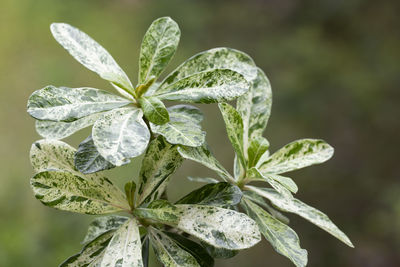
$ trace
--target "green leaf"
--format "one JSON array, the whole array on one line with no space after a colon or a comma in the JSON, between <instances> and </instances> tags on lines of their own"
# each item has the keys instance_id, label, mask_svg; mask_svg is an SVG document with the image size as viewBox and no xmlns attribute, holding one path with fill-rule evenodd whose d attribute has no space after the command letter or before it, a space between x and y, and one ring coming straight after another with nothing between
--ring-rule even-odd
<instances>
[{"instance_id":1,"label":"green leaf","mask_svg":"<svg viewBox=\"0 0 400 267\"><path fill-rule=\"evenodd\" d=\"M159 261L166 267L187 267L200 266L194 257L190 253L183 249L168 236L162 232L152 227L149 227L149 233L150 239L156 255Z\"/></svg>"},{"instance_id":2,"label":"green leaf","mask_svg":"<svg viewBox=\"0 0 400 267\"><path fill-rule=\"evenodd\" d=\"M203 183L218 183L219 181L217 179L208 177L194 177L188 176L187 178L189 181Z\"/></svg>"},{"instance_id":3,"label":"green leaf","mask_svg":"<svg viewBox=\"0 0 400 267\"><path fill-rule=\"evenodd\" d=\"M64 23L53 23L50 28L55 39L79 62L87 68L98 74L104 79L109 81L127 90L132 90L132 85L129 79L125 73L106 50L99 44L86 34L78 29ZM116 89L126 96L126 93L120 89Z\"/></svg>"},{"instance_id":4,"label":"green leaf","mask_svg":"<svg viewBox=\"0 0 400 267\"><path fill-rule=\"evenodd\" d=\"M132 102L109 92L92 88L79 88L57 87L50 85L42 89L36 91L28 98L27 111L31 116L39 120L62 121L70 122L92 114L113 109L127 105Z\"/></svg>"},{"instance_id":5,"label":"green leaf","mask_svg":"<svg viewBox=\"0 0 400 267\"><path fill-rule=\"evenodd\" d=\"M51 121L46 121L36 120L36 130L38 134L44 138L49 139L63 139L73 134L78 131L87 127L94 124L96 120L100 118L104 113L95 113L79 119L71 122L67 122L59 121L61 122Z\"/></svg>"},{"instance_id":6,"label":"green leaf","mask_svg":"<svg viewBox=\"0 0 400 267\"><path fill-rule=\"evenodd\" d=\"M142 118L142 112L140 109L130 108L120 108L105 114L94 124L92 134L93 141L99 153L108 161L116 166L120 166L130 161L129 159L138 156L144 152L148 144L150 138L150 134L146 124L145 123Z\"/></svg>"},{"instance_id":7,"label":"green leaf","mask_svg":"<svg viewBox=\"0 0 400 267\"><path fill-rule=\"evenodd\" d=\"M248 181L264 181L268 183L276 190L287 197L292 197L292 196L288 190L294 193L298 192L298 188L297 186L292 179L283 176L272 174L265 173L261 173L256 167L254 167L247 171L248 177Z\"/></svg>"},{"instance_id":8,"label":"green leaf","mask_svg":"<svg viewBox=\"0 0 400 267\"><path fill-rule=\"evenodd\" d=\"M226 181L228 181L233 180L233 179L230 174L226 170L217 160L211 153L209 149L208 148L207 144L205 144L199 147L178 147L178 151L183 158L191 160L197 162L210 169L215 171L220 177Z\"/></svg>"},{"instance_id":9,"label":"green leaf","mask_svg":"<svg viewBox=\"0 0 400 267\"><path fill-rule=\"evenodd\" d=\"M202 121L203 117L200 111L196 108L192 106L184 105L177 105L168 108L169 115L170 121L162 125L157 125L153 123L150 123L151 129L153 132L161 135L165 137L168 142L172 144L179 144L192 147L196 147L201 145L204 143L206 134L201 128L200 122Z\"/></svg>"},{"instance_id":10,"label":"green leaf","mask_svg":"<svg viewBox=\"0 0 400 267\"><path fill-rule=\"evenodd\" d=\"M233 164L234 180L237 181L241 178L243 178L245 174L245 169L240 162L239 158L235 152L234 162Z\"/></svg>"},{"instance_id":11,"label":"green leaf","mask_svg":"<svg viewBox=\"0 0 400 267\"><path fill-rule=\"evenodd\" d=\"M129 181L131 182L127 182L124 187L127 200L128 200L129 206L132 208L130 209L134 209L135 205L136 191L136 183L133 181Z\"/></svg>"},{"instance_id":12,"label":"green leaf","mask_svg":"<svg viewBox=\"0 0 400 267\"><path fill-rule=\"evenodd\" d=\"M299 239L295 231L294 231L289 227L285 224L276 219L262 208L248 200L243 200L242 205L250 217L255 220L258 225L261 232L264 236L277 252L286 257L290 259L296 266L301 267L307 265L307 251L301 248Z\"/></svg>"},{"instance_id":13,"label":"green leaf","mask_svg":"<svg viewBox=\"0 0 400 267\"><path fill-rule=\"evenodd\" d=\"M148 267L149 265L149 263L150 243L148 236L147 235L143 237L142 246L142 253L143 265L144 267Z\"/></svg>"},{"instance_id":14,"label":"green leaf","mask_svg":"<svg viewBox=\"0 0 400 267\"><path fill-rule=\"evenodd\" d=\"M233 100L248 91L249 85L243 76L237 72L227 69L216 69L210 71L200 72L183 78L171 84L162 84L154 94L162 100L173 100L196 103L206 103L225 102Z\"/></svg>"},{"instance_id":15,"label":"green leaf","mask_svg":"<svg viewBox=\"0 0 400 267\"><path fill-rule=\"evenodd\" d=\"M97 237L89 243L77 254L72 256L66 260L62 263L61 263L60 267L67 267L96 266L100 266L101 261L104 254L104 251L111 239L114 231L109 231L104 233Z\"/></svg>"},{"instance_id":16,"label":"green leaf","mask_svg":"<svg viewBox=\"0 0 400 267\"><path fill-rule=\"evenodd\" d=\"M272 189L264 188L260 188L252 187L251 190L256 193L271 201L271 203L282 211L294 213L300 216L321 228L337 238L349 246L354 247L348 237L329 219L327 215L316 209L311 207L297 199L293 198L287 198Z\"/></svg>"},{"instance_id":17,"label":"green leaf","mask_svg":"<svg viewBox=\"0 0 400 267\"><path fill-rule=\"evenodd\" d=\"M248 159L248 167L250 168L256 166L257 163L263 154L267 151L268 151L269 145L269 144L268 140L261 136L257 137L255 137L250 140L250 144L247 151Z\"/></svg>"},{"instance_id":18,"label":"green leaf","mask_svg":"<svg viewBox=\"0 0 400 267\"><path fill-rule=\"evenodd\" d=\"M202 244L207 251L213 258L222 259L227 259L231 258L235 256L239 253L239 250L231 250L220 248L215 248L215 247L203 242Z\"/></svg>"},{"instance_id":19,"label":"green leaf","mask_svg":"<svg viewBox=\"0 0 400 267\"><path fill-rule=\"evenodd\" d=\"M136 219L132 218L123 225L115 232L106 249L103 258L101 262L101 266L113 266L127 267L133 266L142 267L143 265L141 247L141 243L139 229Z\"/></svg>"},{"instance_id":20,"label":"green leaf","mask_svg":"<svg viewBox=\"0 0 400 267\"><path fill-rule=\"evenodd\" d=\"M262 70L258 68L257 76L252 82L249 91L245 94L238 98L237 105L237 109L243 120L244 130L244 150L247 150L249 141L250 140L255 138L261 136L267 124L270 115L272 102L272 93L270 84L268 79Z\"/></svg>"},{"instance_id":21,"label":"green leaf","mask_svg":"<svg viewBox=\"0 0 400 267\"><path fill-rule=\"evenodd\" d=\"M241 74L249 81L253 80L257 74L257 69L253 60L246 54L238 50L222 47L220 48L214 48L197 54L187 60L164 79L163 84L168 85L196 73L213 70L214 69L230 69Z\"/></svg>"},{"instance_id":22,"label":"green leaf","mask_svg":"<svg viewBox=\"0 0 400 267\"><path fill-rule=\"evenodd\" d=\"M146 32L142 42L139 61L139 84L143 84L153 76L157 78L165 68L175 53L180 39L180 30L176 22L168 17L163 17L154 21Z\"/></svg>"},{"instance_id":23,"label":"green leaf","mask_svg":"<svg viewBox=\"0 0 400 267\"><path fill-rule=\"evenodd\" d=\"M183 249L190 253L202 267L210 267L214 266L214 260L207 251L204 247L188 238L178 234L170 232L162 232L165 234L169 237Z\"/></svg>"},{"instance_id":24,"label":"green leaf","mask_svg":"<svg viewBox=\"0 0 400 267\"><path fill-rule=\"evenodd\" d=\"M171 174L175 172L182 162L182 158L178 152L176 146L170 144L161 136L159 136L151 142L143 159L139 177L139 186L137 204L139 205L143 202L149 202L159 197L163 192Z\"/></svg>"},{"instance_id":25,"label":"green leaf","mask_svg":"<svg viewBox=\"0 0 400 267\"><path fill-rule=\"evenodd\" d=\"M119 228L129 219L128 217L113 215L108 215L110 216L105 216L99 217L92 221L89 225L87 233L82 243L87 244L91 242L101 235L107 232L115 230Z\"/></svg>"},{"instance_id":26,"label":"green leaf","mask_svg":"<svg viewBox=\"0 0 400 267\"><path fill-rule=\"evenodd\" d=\"M114 165L104 159L100 154L95 146L91 135L79 144L77 152L75 154L75 167L81 172L85 174L93 173L104 170L106 170L116 167Z\"/></svg>"},{"instance_id":27,"label":"green leaf","mask_svg":"<svg viewBox=\"0 0 400 267\"><path fill-rule=\"evenodd\" d=\"M176 202L176 204L196 204L214 206L220 206L237 205L240 201L242 197L242 193L239 187L230 184L225 182L222 182L214 184L208 184L198 189L193 191Z\"/></svg>"},{"instance_id":28,"label":"green leaf","mask_svg":"<svg viewBox=\"0 0 400 267\"><path fill-rule=\"evenodd\" d=\"M138 100L141 106L141 107L146 118L151 122L155 124L160 125L167 123L169 120L169 115L167 110L165 106L158 98L154 97L143 97Z\"/></svg>"},{"instance_id":29,"label":"green leaf","mask_svg":"<svg viewBox=\"0 0 400 267\"><path fill-rule=\"evenodd\" d=\"M225 123L227 133L230 141L242 165L242 166L246 166L246 162L245 155L243 148L243 123L239 113L230 105L226 103L220 103L218 105Z\"/></svg>"},{"instance_id":30,"label":"green leaf","mask_svg":"<svg viewBox=\"0 0 400 267\"><path fill-rule=\"evenodd\" d=\"M96 174L84 175L74 169L74 155L76 150L65 143L54 140L42 140L33 143L30 154L32 166L37 173L31 180L31 185L36 197L44 204L58 209L82 213L95 214L102 214L124 210L129 210L128 204L122 192L116 187L106 177Z\"/></svg>"},{"instance_id":31,"label":"green leaf","mask_svg":"<svg viewBox=\"0 0 400 267\"><path fill-rule=\"evenodd\" d=\"M322 163L326 161L332 157L334 150L329 144L322 140L316 139L301 139L288 144L273 154L263 162L260 161L257 165L262 173L269 173L278 174L288 172L302 168L312 165Z\"/></svg>"}]
</instances>

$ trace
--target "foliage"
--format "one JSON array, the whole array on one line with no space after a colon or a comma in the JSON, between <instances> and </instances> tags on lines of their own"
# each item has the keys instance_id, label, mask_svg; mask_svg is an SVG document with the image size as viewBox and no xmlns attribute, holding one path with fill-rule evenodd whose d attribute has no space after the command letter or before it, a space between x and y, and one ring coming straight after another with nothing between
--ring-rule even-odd
<instances>
[{"instance_id":1,"label":"foliage","mask_svg":"<svg viewBox=\"0 0 400 267\"><path fill-rule=\"evenodd\" d=\"M50 26L53 36L77 61L109 82L121 96L94 88L75 88L48 86L33 93L28 99L28 113L37 120L37 132L46 139L33 143L30 154L31 162L36 173L31 180L31 185L37 199L46 205L57 209L79 213L102 215L124 211L126 216L108 215L95 219L90 226L81 252L67 259L61 266L147 266L150 243L159 261L166 266L214 266L213 257L227 258L236 255L237 251L248 248L259 242L262 234L277 252L287 257L297 266L306 266L308 253L301 248L297 234L287 225L287 220L277 209L298 214L351 246L350 240L321 212L294 198L292 194L297 192L297 187L293 180L280 174L329 160L334 150L322 140L306 139L290 143L270 156L269 143L262 135L270 114L272 94L268 79L248 55L230 48L216 48L197 54L183 63L162 81L157 80L175 53L179 42L180 32L178 25L167 16L154 21L144 36L139 57L139 83L134 87L125 73L105 49L83 32L67 24L55 23ZM205 133L200 126L203 116L198 108L185 104L165 107L164 100L194 103L218 103L227 130L227 134L236 153L235 172L233 176L213 157L205 141ZM217 172L223 183L210 178L191 178L209 183L172 204L162 196L172 174L178 169L184 159L194 160ZM110 181L101 171L128 164L131 158L144 154L138 179L125 185L125 194ZM59 140L92 125L92 133L76 149ZM261 188L248 184L255 181L264 181L272 188ZM236 109L226 102L238 99ZM264 202L264 198L274 206Z\"/></svg>"}]
</instances>

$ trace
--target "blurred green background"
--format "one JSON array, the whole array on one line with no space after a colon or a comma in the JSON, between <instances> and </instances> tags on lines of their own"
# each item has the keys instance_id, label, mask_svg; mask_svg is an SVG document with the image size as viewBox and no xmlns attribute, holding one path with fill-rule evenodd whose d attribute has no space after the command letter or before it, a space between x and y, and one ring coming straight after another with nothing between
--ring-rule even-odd
<instances>
[{"instance_id":1,"label":"blurred green background","mask_svg":"<svg viewBox=\"0 0 400 267\"><path fill-rule=\"evenodd\" d=\"M152 21L161 16L171 16L181 26L182 36L179 49L170 65L169 71L193 54L213 47L228 46L247 52L266 73L271 81L274 93L272 115L265 135L271 143L272 151L293 140L306 137L323 138L336 148L335 157L325 164L298 171L290 174L300 187L297 197L323 211L351 238L356 248L350 249L318 228L295 216L290 216L292 226L300 236L302 247L309 251L309 266L400 266L400 171L399 167L400 63L400 1L347 0L321 1L278 0L215 1L174 0L162 1L142 0L0 0L0 150L0 267L56 266L67 257L78 251L87 226L92 217L53 210L44 206L34 198L29 186L29 179L32 174L28 154L31 143L40 137L34 131L34 120L26 114L26 100L32 92L49 84L73 87L88 86L112 90L111 86L77 62L53 40L48 28L51 22L67 22L87 32L110 52L135 83L141 38ZM223 123L215 105L201 105L206 117L203 127L208 131L207 139L217 157L230 171L233 158L233 151L226 137ZM253 248L242 252L233 259L217 262L217 266L293 266L287 259L275 253L269 244L264 241ZM174 177L169 189L170 198L175 199L201 185L187 182L186 175L206 176L213 174L196 163L186 162ZM137 176L138 159L130 165L108 173L118 185ZM90 132L86 130L66 140L75 147Z\"/></svg>"}]
</instances>

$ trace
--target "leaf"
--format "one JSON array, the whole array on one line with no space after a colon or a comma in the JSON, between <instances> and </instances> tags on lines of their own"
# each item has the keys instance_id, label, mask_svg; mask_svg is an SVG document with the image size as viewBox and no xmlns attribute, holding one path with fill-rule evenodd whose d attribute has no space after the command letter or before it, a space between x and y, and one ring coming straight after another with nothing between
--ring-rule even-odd
<instances>
[{"instance_id":1,"label":"leaf","mask_svg":"<svg viewBox=\"0 0 400 267\"><path fill-rule=\"evenodd\" d=\"M136 219L132 218L123 225L115 232L106 249L103 258L101 262L101 266L107 267L108 266L112 267L117 266L124 267L133 266L142 267L143 265L141 247L141 243L138 225Z\"/></svg>"},{"instance_id":2,"label":"leaf","mask_svg":"<svg viewBox=\"0 0 400 267\"><path fill-rule=\"evenodd\" d=\"M78 131L87 127L94 124L97 119L101 117L104 113L95 113L79 119L71 122L67 122L59 121L61 122L50 121L46 121L36 120L36 130L38 134L44 138L49 139L63 139L73 134Z\"/></svg>"},{"instance_id":3,"label":"leaf","mask_svg":"<svg viewBox=\"0 0 400 267\"><path fill-rule=\"evenodd\" d=\"M226 181L234 180L231 176L225 169L210 152L207 146L207 144L205 144L200 147L178 147L178 151L183 158L191 160L197 162L210 169L215 171L220 177Z\"/></svg>"},{"instance_id":4,"label":"leaf","mask_svg":"<svg viewBox=\"0 0 400 267\"><path fill-rule=\"evenodd\" d=\"M243 200L242 205L250 217L255 220L258 225L261 232L264 236L277 252L286 257L290 259L295 265L299 267L307 265L307 251L301 248L299 239L295 231L293 231L290 227L274 218L274 217L257 205L252 202L248 200Z\"/></svg>"},{"instance_id":5,"label":"leaf","mask_svg":"<svg viewBox=\"0 0 400 267\"><path fill-rule=\"evenodd\" d=\"M250 168L256 166L257 163L263 154L267 151L268 151L269 145L269 144L268 140L261 136L257 137L255 137L251 139L250 144L247 151L248 159L248 167Z\"/></svg>"},{"instance_id":6,"label":"leaf","mask_svg":"<svg viewBox=\"0 0 400 267\"><path fill-rule=\"evenodd\" d=\"M39 120L62 121L70 122L92 114L113 109L127 105L132 102L109 92L97 89L84 87L85 88L79 88L57 87L50 85L42 89L36 91L28 98L27 112L33 117Z\"/></svg>"},{"instance_id":7,"label":"leaf","mask_svg":"<svg viewBox=\"0 0 400 267\"><path fill-rule=\"evenodd\" d=\"M288 212L294 213L300 216L321 228L337 238L349 246L354 247L348 237L329 219L327 215L316 209L311 207L297 199L293 198L286 198L274 190L273 189L252 187L251 190L256 193L270 200L272 204L278 208L283 211Z\"/></svg>"},{"instance_id":8,"label":"leaf","mask_svg":"<svg viewBox=\"0 0 400 267\"><path fill-rule=\"evenodd\" d=\"M33 143L30 154L32 166L37 173L31 180L31 185L36 197L44 204L58 209L82 213L97 214L102 214L124 210L130 210L123 193L116 187L106 177L96 174L84 175L74 169L74 155L76 150L63 142L54 140L41 140Z\"/></svg>"},{"instance_id":9,"label":"leaf","mask_svg":"<svg viewBox=\"0 0 400 267\"><path fill-rule=\"evenodd\" d=\"M89 243L77 254L72 256L59 265L62 267L71 267L92 266L97 266L101 260L104 254L104 250L107 246L110 241L114 231L109 231L104 233L97 237Z\"/></svg>"},{"instance_id":10,"label":"leaf","mask_svg":"<svg viewBox=\"0 0 400 267\"><path fill-rule=\"evenodd\" d=\"M198 189L193 191L176 202L176 204L194 204L214 206L223 206L236 205L240 202L242 197L242 193L239 187L230 184L225 182L222 182L214 184L208 184Z\"/></svg>"},{"instance_id":11,"label":"leaf","mask_svg":"<svg viewBox=\"0 0 400 267\"><path fill-rule=\"evenodd\" d=\"M120 166L128 162L130 158L136 157L143 153L147 146L150 138L150 133L145 123L142 118L142 112L140 109L130 108L120 108L122 109L117 109L103 115L93 126L92 137L95 145L99 153L108 161L116 166Z\"/></svg>"},{"instance_id":12,"label":"leaf","mask_svg":"<svg viewBox=\"0 0 400 267\"><path fill-rule=\"evenodd\" d=\"M227 259L231 258L235 256L239 253L239 250L231 250L220 248L215 248L215 247L203 242L202 244L206 249L210 255L214 258L221 259Z\"/></svg>"},{"instance_id":13,"label":"leaf","mask_svg":"<svg viewBox=\"0 0 400 267\"><path fill-rule=\"evenodd\" d=\"M172 144L179 144L192 147L196 147L201 145L204 143L206 134L201 128L200 122L202 121L203 117L200 111L196 108L192 106L184 105L176 105L168 108L169 115L170 121L162 125L157 125L153 123L150 123L151 129L153 132L161 135L165 137L168 142Z\"/></svg>"},{"instance_id":14,"label":"leaf","mask_svg":"<svg viewBox=\"0 0 400 267\"><path fill-rule=\"evenodd\" d=\"M150 246L149 248L150 242L148 236L146 235L142 243L142 253L143 265L144 267L148 267L149 263L149 258Z\"/></svg>"},{"instance_id":15,"label":"leaf","mask_svg":"<svg viewBox=\"0 0 400 267\"><path fill-rule=\"evenodd\" d=\"M253 60L246 54L238 50L222 47L220 48L214 48L197 54L187 60L164 79L163 84L168 85L189 76L199 72L208 71L215 69L229 69L237 72L241 74L249 81L253 80L257 74L257 69Z\"/></svg>"},{"instance_id":16,"label":"leaf","mask_svg":"<svg viewBox=\"0 0 400 267\"><path fill-rule=\"evenodd\" d=\"M167 235L153 227L149 227L149 233L150 239L156 255L159 261L166 267L179 267L188 266L186 267L200 266L194 257L190 253L183 249L169 237Z\"/></svg>"},{"instance_id":17,"label":"leaf","mask_svg":"<svg viewBox=\"0 0 400 267\"><path fill-rule=\"evenodd\" d=\"M214 178L204 177L194 177L188 176L187 178L189 181L203 183L216 183L220 182L218 180Z\"/></svg>"},{"instance_id":18,"label":"leaf","mask_svg":"<svg viewBox=\"0 0 400 267\"><path fill-rule=\"evenodd\" d=\"M154 97L143 97L139 99L139 104L140 104L144 114L147 119L151 122L155 124L160 125L167 123L169 120L169 115L167 110L165 106L158 98Z\"/></svg>"},{"instance_id":19,"label":"leaf","mask_svg":"<svg viewBox=\"0 0 400 267\"><path fill-rule=\"evenodd\" d=\"M246 166L246 157L243 148L243 124L242 119L239 114L233 107L226 103L220 103L218 105L225 123L227 133L230 141L242 165L242 166Z\"/></svg>"},{"instance_id":20,"label":"leaf","mask_svg":"<svg viewBox=\"0 0 400 267\"><path fill-rule=\"evenodd\" d=\"M244 130L244 150L247 150L249 141L250 140L255 138L261 136L267 124L270 115L272 102L272 93L270 84L268 79L262 70L258 68L257 76L251 83L249 91L245 94L238 98L236 109L237 109L243 120Z\"/></svg>"},{"instance_id":21,"label":"leaf","mask_svg":"<svg viewBox=\"0 0 400 267\"><path fill-rule=\"evenodd\" d=\"M114 83L125 90L129 90L132 89L132 85L129 79L125 73L106 50L99 44L86 34L78 29L67 24L63 23L53 23L50 28L55 39L79 62L87 68L95 72L104 79Z\"/></svg>"},{"instance_id":22,"label":"leaf","mask_svg":"<svg viewBox=\"0 0 400 267\"><path fill-rule=\"evenodd\" d=\"M298 188L297 186L292 179L283 176L272 174L265 173L261 173L257 168L253 167L248 171L248 181L264 181L268 183L276 190L287 197L292 197L292 196L288 190L294 193L298 192Z\"/></svg>"},{"instance_id":23,"label":"leaf","mask_svg":"<svg viewBox=\"0 0 400 267\"><path fill-rule=\"evenodd\" d=\"M322 140L316 139L301 139L288 144L273 154L267 159L263 162L259 162L258 166L260 171L263 173L269 173L278 174L288 172L302 168L312 165L322 163L326 161L332 157L334 150L329 144Z\"/></svg>"},{"instance_id":24,"label":"leaf","mask_svg":"<svg viewBox=\"0 0 400 267\"><path fill-rule=\"evenodd\" d=\"M139 61L139 84L144 84L152 76L157 78L165 68L175 53L180 39L180 30L176 22L168 17L163 17L154 21L146 32L142 42Z\"/></svg>"},{"instance_id":25,"label":"leaf","mask_svg":"<svg viewBox=\"0 0 400 267\"><path fill-rule=\"evenodd\" d=\"M240 161L236 153L235 154L233 168L234 176L234 180L237 181L241 178L243 178L245 174L245 170Z\"/></svg>"},{"instance_id":26,"label":"leaf","mask_svg":"<svg viewBox=\"0 0 400 267\"><path fill-rule=\"evenodd\" d=\"M151 142L143 159L139 177L139 184L137 204L139 205L145 202L150 202L154 199L159 198L164 188L162 184L166 184L171 174L175 172L182 162L182 158L178 152L176 146L170 144L161 136L159 136Z\"/></svg>"},{"instance_id":27,"label":"leaf","mask_svg":"<svg viewBox=\"0 0 400 267\"><path fill-rule=\"evenodd\" d=\"M106 170L116 167L113 164L105 160L100 154L95 146L91 135L79 144L77 152L75 154L75 167L81 172L85 174L94 173L100 171Z\"/></svg>"},{"instance_id":28,"label":"leaf","mask_svg":"<svg viewBox=\"0 0 400 267\"><path fill-rule=\"evenodd\" d=\"M183 78L169 85L162 84L155 93L155 96L162 100L174 100L195 103L206 103L225 102L233 100L248 91L249 85L243 76L237 72L227 69L217 69L209 71L201 72Z\"/></svg>"},{"instance_id":29,"label":"leaf","mask_svg":"<svg viewBox=\"0 0 400 267\"><path fill-rule=\"evenodd\" d=\"M135 208L136 190L136 183L133 181L129 181L131 182L127 182L124 187L127 200L128 200L129 205L131 208L131 210Z\"/></svg>"},{"instance_id":30,"label":"leaf","mask_svg":"<svg viewBox=\"0 0 400 267\"><path fill-rule=\"evenodd\" d=\"M108 215L110 216L105 216L99 217L92 221L89 225L87 233L82 243L87 244L91 242L101 235L107 232L118 229L121 226L129 219L128 217L113 215Z\"/></svg>"},{"instance_id":31,"label":"leaf","mask_svg":"<svg viewBox=\"0 0 400 267\"><path fill-rule=\"evenodd\" d=\"M214 259L212 258L204 247L188 238L185 237L181 235L171 232L162 232L165 234L169 237L183 249L190 253L202 267L210 267L214 266Z\"/></svg>"}]
</instances>

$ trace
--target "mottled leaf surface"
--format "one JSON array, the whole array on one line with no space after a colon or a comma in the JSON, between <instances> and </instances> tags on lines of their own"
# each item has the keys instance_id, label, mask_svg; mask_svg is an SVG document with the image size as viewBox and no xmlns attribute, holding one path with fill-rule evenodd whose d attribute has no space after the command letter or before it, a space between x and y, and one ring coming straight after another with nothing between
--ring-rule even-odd
<instances>
[{"instance_id":1,"label":"mottled leaf surface","mask_svg":"<svg viewBox=\"0 0 400 267\"><path fill-rule=\"evenodd\" d=\"M169 120L169 116L168 111L165 106L158 98L154 97L143 97L138 100L141 106L141 107L146 118L151 122L155 124L160 125L167 123Z\"/></svg>"},{"instance_id":2,"label":"mottled leaf surface","mask_svg":"<svg viewBox=\"0 0 400 267\"><path fill-rule=\"evenodd\" d=\"M62 121L73 121L89 115L91 114L109 110L127 105L131 103L131 101L108 92L98 89L83 87L85 88L79 88L57 87L50 85L42 89L36 91L28 98L27 111L31 116L39 120Z\"/></svg>"},{"instance_id":3,"label":"mottled leaf surface","mask_svg":"<svg viewBox=\"0 0 400 267\"><path fill-rule=\"evenodd\" d=\"M250 168L256 165L259 160L263 154L267 151L269 147L269 143L268 140L261 136L257 136L259 137L253 137L250 141L250 142L249 146L247 150L248 162L248 167Z\"/></svg>"},{"instance_id":4,"label":"mottled leaf surface","mask_svg":"<svg viewBox=\"0 0 400 267\"><path fill-rule=\"evenodd\" d=\"M227 259L231 258L235 256L239 253L239 250L232 250L221 248L217 248L206 243L202 242L202 244L206 249L210 255L214 258L221 259Z\"/></svg>"},{"instance_id":5,"label":"mottled leaf surface","mask_svg":"<svg viewBox=\"0 0 400 267\"><path fill-rule=\"evenodd\" d=\"M108 161L116 166L120 166L128 162L130 158L138 156L144 152L148 144L150 138L150 134L147 126L142 118L142 112L140 109L130 108L120 108L104 114L93 126L92 137L95 145L99 153Z\"/></svg>"},{"instance_id":6,"label":"mottled leaf surface","mask_svg":"<svg viewBox=\"0 0 400 267\"><path fill-rule=\"evenodd\" d=\"M107 232L120 228L129 218L124 216L110 215L106 216L102 216L97 218L90 223L88 229L87 233L82 243L86 244L91 242L99 236Z\"/></svg>"},{"instance_id":7,"label":"mottled leaf surface","mask_svg":"<svg viewBox=\"0 0 400 267\"><path fill-rule=\"evenodd\" d=\"M248 173L248 181L264 181L268 183L276 190L280 193L288 197L289 197L293 196L289 192L297 193L298 189L298 188L294 181L290 178L278 175L265 173L261 173L257 168L253 167L252 168L248 170L247 175ZM287 191L289 190L290 192Z\"/></svg>"},{"instance_id":8,"label":"mottled leaf surface","mask_svg":"<svg viewBox=\"0 0 400 267\"><path fill-rule=\"evenodd\" d=\"M349 246L353 248L353 245L347 236L329 219L327 215L316 209L311 207L297 199L293 198L287 198L272 189L264 188L258 188L254 187L250 189L256 193L271 201L271 203L282 211L294 213L300 216L321 228L337 238Z\"/></svg>"},{"instance_id":9,"label":"mottled leaf surface","mask_svg":"<svg viewBox=\"0 0 400 267\"><path fill-rule=\"evenodd\" d=\"M152 76L157 78L165 68L173 56L177 48L180 37L180 30L176 22L168 17L163 17L154 21L146 32L142 42L139 61L139 84L142 84L149 80Z\"/></svg>"},{"instance_id":10,"label":"mottled leaf surface","mask_svg":"<svg viewBox=\"0 0 400 267\"><path fill-rule=\"evenodd\" d=\"M325 141L317 139L303 139L292 142L286 145L273 154L267 159L262 163L260 162L259 166L259 170L263 173L273 173L278 174L288 172L302 168L312 165L322 163L326 161L331 158L335 150L328 144Z\"/></svg>"},{"instance_id":11,"label":"mottled leaf surface","mask_svg":"<svg viewBox=\"0 0 400 267\"><path fill-rule=\"evenodd\" d=\"M299 239L295 231L294 231L289 227L285 224L276 219L262 208L247 199L242 202L244 208L249 216L256 221L262 234L269 242L277 252L284 256L288 258L298 267L302 267L307 265L307 251L301 248Z\"/></svg>"},{"instance_id":12,"label":"mottled leaf surface","mask_svg":"<svg viewBox=\"0 0 400 267\"><path fill-rule=\"evenodd\" d=\"M224 102L233 100L248 91L249 85L243 76L237 72L227 69L217 69L209 71L201 72L183 78L169 85L163 84L160 87L154 94L162 100L173 100L196 103L207 103Z\"/></svg>"}]
</instances>

